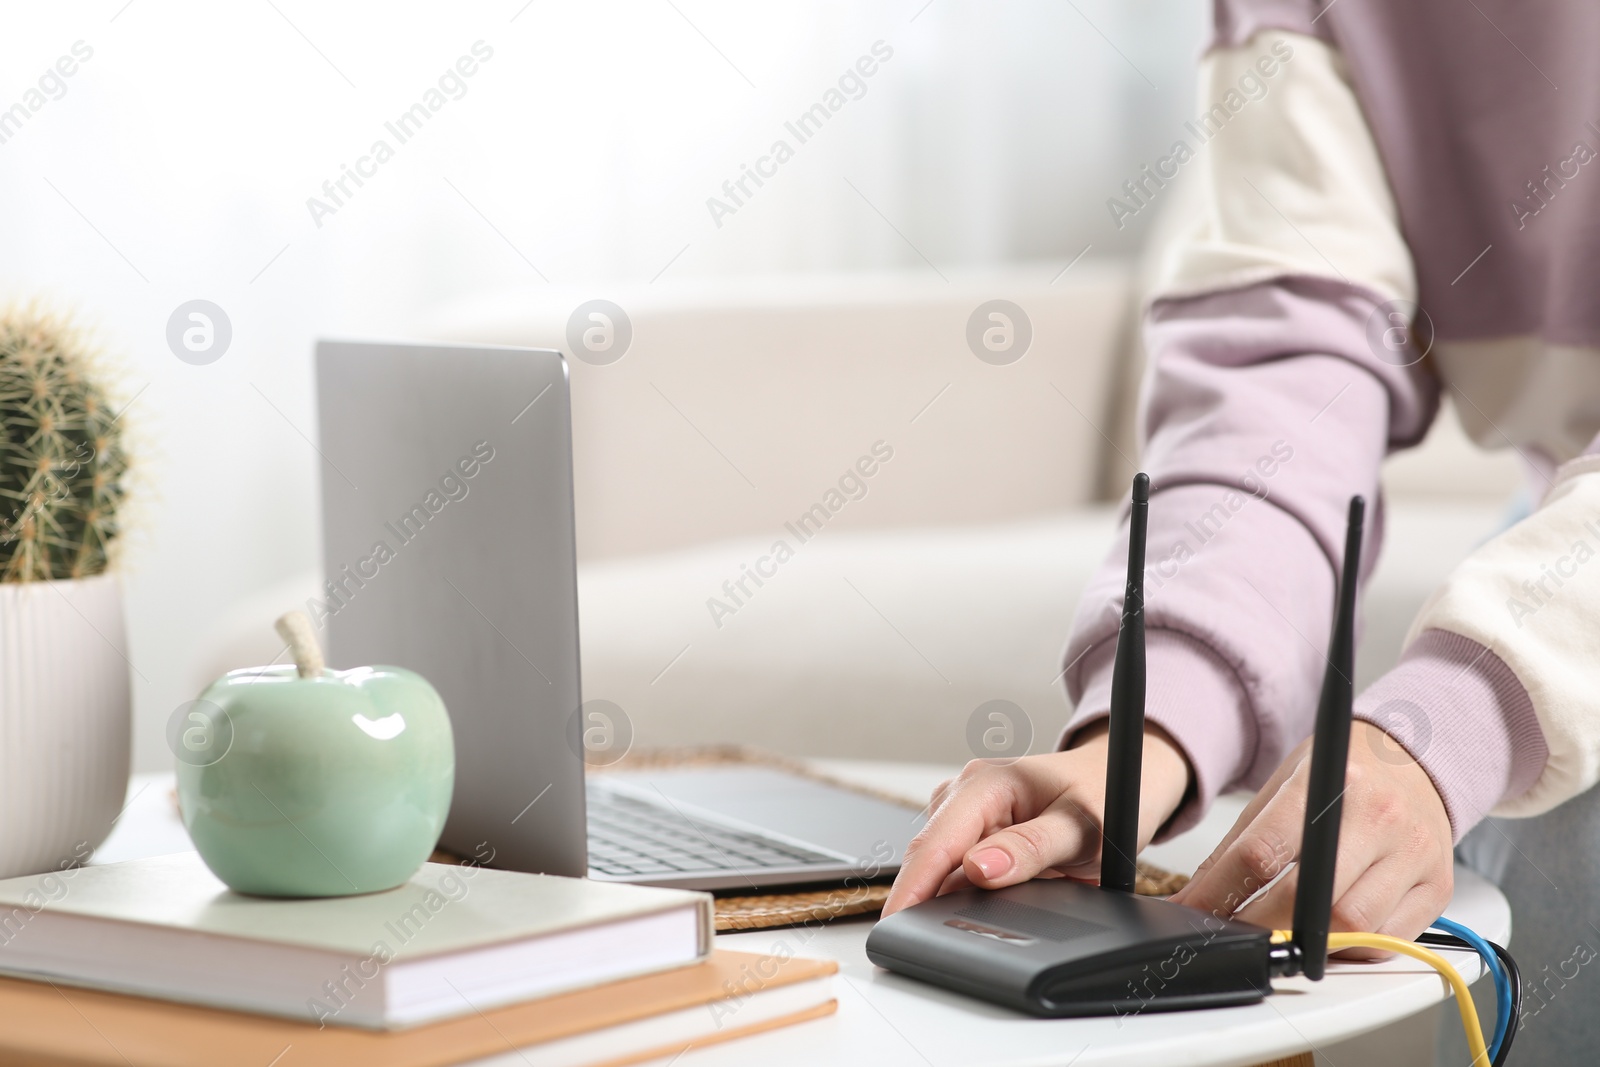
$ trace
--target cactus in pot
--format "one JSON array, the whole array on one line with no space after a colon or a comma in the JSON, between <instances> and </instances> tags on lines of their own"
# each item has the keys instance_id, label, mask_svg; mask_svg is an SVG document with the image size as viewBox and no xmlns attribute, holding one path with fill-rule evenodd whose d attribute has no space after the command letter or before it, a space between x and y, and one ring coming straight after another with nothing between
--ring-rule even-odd
<instances>
[{"instance_id":1,"label":"cactus in pot","mask_svg":"<svg viewBox=\"0 0 1600 1067\"><path fill-rule=\"evenodd\" d=\"M0 313L0 677L7 683L0 690L0 877L60 869L82 863L107 834L126 797L131 733L130 667L118 580L110 568L120 534L128 464L119 414L109 401L98 358L66 319L29 308Z\"/></svg>"},{"instance_id":2,"label":"cactus in pot","mask_svg":"<svg viewBox=\"0 0 1600 1067\"><path fill-rule=\"evenodd\" d=\"M4 451L0 455L0 500L5 508L0 523L0 580L11 582L90 577L104 572L116 537L128 463L117 412L111 407L96 375L93 357L61 319L29 311L0 314L0 426L4 435Z\"/></svg>"}]
</instances>

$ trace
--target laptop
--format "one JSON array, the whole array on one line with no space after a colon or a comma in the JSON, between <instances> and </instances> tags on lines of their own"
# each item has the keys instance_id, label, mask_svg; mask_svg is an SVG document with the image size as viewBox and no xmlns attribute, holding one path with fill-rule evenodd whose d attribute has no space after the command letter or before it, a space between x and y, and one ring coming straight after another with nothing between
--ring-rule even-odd
<instances>
[{"instance_id":1,"label":"laptop","mask_svg":"<svg viewBox=\"0 0 1600 1067\"><path fill-rule=\"evenodd\" d=\"M456 763L454 799L441 844L454 853L509 869L708 890L751 890L893 876L922 819L900 806L777 767L738 764L643 771L591 770L593 741L605 739L603 698L585 706L580 688L570 404L566 363L560 352L506 347L323 341L316 348L316 368L326 608L316 618L334 665L390 663L418 671L440 691L453 722Z\"/></svg>"}]
</instances>

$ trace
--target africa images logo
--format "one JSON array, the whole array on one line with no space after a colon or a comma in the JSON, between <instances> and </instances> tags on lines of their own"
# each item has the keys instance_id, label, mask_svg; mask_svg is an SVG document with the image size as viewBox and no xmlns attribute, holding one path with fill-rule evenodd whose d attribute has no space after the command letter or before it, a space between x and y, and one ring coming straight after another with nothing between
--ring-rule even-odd
<instances>
[{"instance_id":1,"label":"africa images logo","mask_svg":"<svg viewBox=\"0 0 1600 1067\"><path fill-rule=\"evenodd\" d=\"M797 147L804 144L818 134L827 122L849 102L860 100L868 91L868 81L894 54L893 48L881 39L871 45L869 54L862 55L838 77L835 85L825 90L820 99L793 119L784 123L785 137L776 138L769 147L768 152L756 158L754 165L741 163L740 173L722 184L722 197L708 197L706 203L711 219L720 230L726 217L735 214L767 180L777 176L779 167L795 157Z\"/></svg>"},{"instance_id":2,"label":"africa images logo","mask_svg":"<svg viewBox=\"0 0 1600 1067\"><path fill-rule=\"evenodd\" d=\"M374 140L366 153L356 158L354 167L341 163L341 173L322 184L322 197L312 196L307 199L306 205L312 221L319 230L324 218L337 213L369 179L377 176L379 166L388 163L396 156L397 147L405 144L421 132L425 125L452 100L461 100L468 92L467 80L479 72L480 66L493 58L495 50L481 39L470 45L471 55L462 55L436 79L436 84L425 90L418 101L413 103L392 120L384 123L384 128L395 144L383 137Z\"/></svg>"}]
</instances>

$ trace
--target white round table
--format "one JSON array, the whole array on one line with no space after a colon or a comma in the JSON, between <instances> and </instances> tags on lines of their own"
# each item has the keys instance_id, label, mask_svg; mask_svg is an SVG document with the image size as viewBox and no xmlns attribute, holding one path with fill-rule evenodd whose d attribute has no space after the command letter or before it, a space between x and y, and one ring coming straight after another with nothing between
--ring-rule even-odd
<instances>
[{"instance_id":1,"label":"white round table","mask_svg":"<svg viewBox=\"0 0 1600 1067\"><path fill-rule=\"evenodd\" d=\"M746 1067L750 1064L855 1064L918 1067L1150 1065L1164 1067L1247 1067L1308 1053L1409 1018L1451 997L1448 986L1429 966L1404 957L1377 964L1332 962L1322 983L1299 978L1273 982L1274 993L1258 1005L1183 1013L1146 1013L1130 1019L1034 1019L884 971L866 960L864 946L871 919L830 923L814 930L782 929L718 935L719 946L765 953L784 945L797 954L837 959L839 1012L831 1018L747 1040L690 1052L677 1060L677 1067ZM1511 920L1509 905L1498 889L1471 871L1457 867L1455 896L1447 915L1494 941L1508 943ZM1223 797L1200 826L1176 841L1146 850L1145 859L1173 870L1192 871L1230 827L1248 797ZM952 768L815 760L828 772L909 797L924 799ZM1485 973L1475 953L1444 951L1470 983Z\"/></svg>"},{"instance_id":2,"label":"white round table","mask_svg":"<svg viewBox=\"0 0 1600 1067\"><path fill-rule=\"evenodd\" d=\"M871 1067L922 1067L1150 1065L1164 1067L1246 1067L1294 1057L1409 1018L1449 997L1448 987L1429 967L1404 957L1376 964L1334 962L1322 983L1296 979L1274 981L1274 993L1258 1005L1182 1013L1147 1013L1131 1018L1044 1020L1028 1017L881 970L865 959L864 945L871 918L840 920L810 928L788 928L717 935L718 947L836 959L841 967L835 983L839 1011L833 1016L720 1045L689 1051L670 1061L676 1067L729 1067L862 1064ZM130 785L130 803L93 861L103 863L193 849L171 800L172 775L140 775ZM1507 943L1512 916L1501 892L1469 870L1457 868L1455 897L1447 914L1491 940ZM910 797L923 798L952 769L926 765L815 761L830 773ZM1224 797L1199 827L1174 842L1147 850L1147 859L1175 870L1192 870L1230 826L1244 799ZM1446 951L1469 983L1484 973L1474 953ZM520 1057L510 1053L477 1064L527 1067Z\"/></svg>"}]
</instances>

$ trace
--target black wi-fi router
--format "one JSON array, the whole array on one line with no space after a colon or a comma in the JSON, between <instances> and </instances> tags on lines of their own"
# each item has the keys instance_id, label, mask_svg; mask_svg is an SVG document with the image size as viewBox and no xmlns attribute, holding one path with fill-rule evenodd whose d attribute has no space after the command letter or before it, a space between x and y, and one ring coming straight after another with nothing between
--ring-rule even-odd
<instances>
[{"instance_id":1,"label":"black wi-fi router","mask_svg":"<svg viewBox=\"0 0 1600 1067\"><path fill-rule=\"evenodd\" d=\"M1064 879L1040 879L992 891L970 888L931 899L879 921L865 945L871 962L906 975L1039 1016L1068 1017L1198 1009L1260 1002L1270 991L1270 979L1303 974L1316 981L1324 976L1353 697L1353 622L1364 513L1362 497L1351 498L1334 625L1316 721L1291 942L1275 945L1266 929L1163 900L1134 895L1145 700L1144 602L1143 583L1149 480L1142 472L1133 482L1127 579L1114 666L1109 725L1101 886Z\"/></svg>"}]
</instances>

